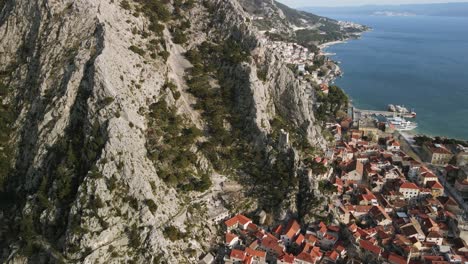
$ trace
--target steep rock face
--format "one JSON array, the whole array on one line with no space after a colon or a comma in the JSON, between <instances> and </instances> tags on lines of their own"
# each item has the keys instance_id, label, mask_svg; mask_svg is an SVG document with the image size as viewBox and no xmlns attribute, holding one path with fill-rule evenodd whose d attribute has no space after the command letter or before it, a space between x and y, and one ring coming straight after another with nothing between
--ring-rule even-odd
<instances>
[{"instance_id":1,"label":"steep rock face","mask_svg":"<svg viewBox=\"0 0 468 264\"><path fill-rule=\"evenodd\" d=\"M141 230L140 237L149 236L153 229L162 237L161 230L156 227L177 213L179 203L173 190L168 189L161 183L153 166L146 158L144 131L146 119L137 112L159 96L161 87L165 81L166 67L160 60L145 64L142 58L127 48L142 39L131 34L131 25L124 21L129 18L136 27L143 27L144 18L136 19L116 4L105 1L10 1L5 8L11 9L2 22L1 55L3 70L12 65L11 77L5 78L10 87L17 88L11 97L20 111L17 122L18 140L16 167L17 171L10 181L16 192L24 194L22 205L24 209L17 211L24 219L41 206L37 204L38 192L44 192L46 207L36 219L40 219L41 233L50 235L49 240L66 253L66 259L99 259L100 248L111 242L118 245L120 240L127 240L128 227L136 223L138 227L147 226L146 230ZM154 200L159 210L153 215L145 204L146 200ZM105 183L111 180L117 182L116 191L112 192ZM91 213L90 206L97 198L101 204ZM35 243L44 248L47 242L38 237ZM151 245L163 250L167 246L156 241ZM62 158L52 147L62 148ZM93 168L100 177L89 177ZM128 201L135 200L139 203L132 208ZM60 165L74 162L71 169ZM62 183L58 177L71 177ZM72 246L79 248L75 258ZM41 191L41 184L47 185L47 190ZM89 230L74 233L80 228ZM152 191L151 185L158 187Z\"/></svg>"},{"instance_id":2,"label":"steep rock face","mask_svg":"<svg viewBox=\"0 0 468 264\"><path fill-rule=\"evenodd\" d=\"M123 7L127 1L88 0L71 1L59 0L6 0L0 15L0 81L9 87L9 93L0 99L14 109L15 118L9 143L14 146L12 172L8 174L3 187L0 221L0 259L19 263L29 261L44 263L56 262L99 263L134 261L141 263L166 261L170 263L195 262L199 254L208 250L216 231L206 223L206 208L217 202L224 176L214 173L210 174L213 186L204 193L191 192L183 194L158 176L161 172L153 165L147 149L148 111L154 103L162 100L175 107L177 113L202 130L207 122L193 106L196 100L187 90L185 70L193 66L183 56L185 51L205 41L232 39L251 53L251 60L234 65L222 65L222 71L235 84L233 109L243 117L242 128L257 149L271 149L272 120L280 116L303 133L311 144L323 146L324 142L314 123L312 87L298 81L291 72L264 43L265 39L260 34L239 2L224 0L207 1L211 6L211 13L199 3L187 13L191 18L190 41L182 46L172 42L172 32L165 28L162 39L168 56L151 56L135 48L151 44L151 37L139 33L148 30L148 18ZM285 155L291 156L296 169L300 166L297 152L283 145ZM198 165L211 169L209 160L197 149ZM284 206L295 212L294 192ZM183 240L176 238L178 233L197 235ZM165 88L169 79L176 84L175 91ZM260 80L258 71L266 71L266 79ZM267 4L280 14L271 1Z\"/></svg>"}]
</instances>

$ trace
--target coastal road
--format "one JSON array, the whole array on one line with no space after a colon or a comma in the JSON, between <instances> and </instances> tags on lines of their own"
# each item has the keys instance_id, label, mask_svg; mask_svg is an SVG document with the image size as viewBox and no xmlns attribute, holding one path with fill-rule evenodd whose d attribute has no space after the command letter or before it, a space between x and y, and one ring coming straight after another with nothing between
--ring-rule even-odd
<instances>
[{"instance_id":1,"label":"coastal road","mask_svg":"<svg viewBox=\"0 0 468 264\"><path fill-rule=\"evenodd\" d=\"M412 134L406 132L398 131L394 133L394 137L398 139L400 143L401 147L401 150L405 152L408 156L412 157L415 160L419 162L423 162L420 156L420 147L415 144L415 141Z\"/></svg>"},{"instance_id":2,"label":"coastal road","mask_svg":"<svg viewBox=\"0 0 468 264\"><path fill-rule=\"evenodd\" d=\"M467 213L468 215L468 203L464 202L463 198L462 198L450 183L448 183L446 178L443 172L444 168L443 167L435 166L431 164L427 163L426 165L434 172L435 172L438 178L440 183L444 186L446 195L447 194L454 199L464 211L466 215Z\"/></svg>"}]
</instances>

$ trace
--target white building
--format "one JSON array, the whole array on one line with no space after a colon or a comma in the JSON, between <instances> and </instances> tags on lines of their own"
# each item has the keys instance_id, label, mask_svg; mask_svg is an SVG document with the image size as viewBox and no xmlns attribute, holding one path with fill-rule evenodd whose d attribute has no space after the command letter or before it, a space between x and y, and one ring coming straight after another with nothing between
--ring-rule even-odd
<instances>
[{"instance_id":1,"label":"white building","mask_svg":"<svg viewBox=\"0 0 468 264\"><path fill-rule=\"evenodd\" d=\"M407 199L411 199L417 197L419 194L420 189L419 188L416 184L410 182L406 182L402 184L399 189L399 192L403 194L403 196Z\"/></svg>"}]
</instances>

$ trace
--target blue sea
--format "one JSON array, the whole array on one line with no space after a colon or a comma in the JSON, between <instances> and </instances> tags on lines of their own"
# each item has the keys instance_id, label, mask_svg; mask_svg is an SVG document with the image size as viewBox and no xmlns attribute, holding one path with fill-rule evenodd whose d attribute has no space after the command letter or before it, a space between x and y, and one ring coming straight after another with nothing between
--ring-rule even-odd
<instances>
[{"instance_id":1,"label":"blue sea","mask_svg":"<svg viewBox=\"0 0 468 264\"><path fill-rule=\"evenodd\" d=\"M360 16L335 16L331 14L321 14L332 18L364 24L373 28L370 32L364 33L361 39L353 40L327 48L325 52L337 54L330 57L334 60L341 62L340 66L344 72L343 77L336 80L336 84L345 90L352 100L354 105L359 108L380 110L386 109L388 104L396 104L403 105L417 112L417 116L415 120L418 124L417 133L445 136L468 140L468 18L414 16L406 17Z\"/></svg>"}]
</instances>

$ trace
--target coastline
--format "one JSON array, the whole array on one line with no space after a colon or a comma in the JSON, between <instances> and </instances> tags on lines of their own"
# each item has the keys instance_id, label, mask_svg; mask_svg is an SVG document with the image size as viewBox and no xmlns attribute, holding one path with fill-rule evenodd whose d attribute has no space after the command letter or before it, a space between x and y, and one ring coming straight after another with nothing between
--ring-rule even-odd
<instances>
[{"instance_id":1,"label":"coastline","mask_svg":"<svg viewBox=\"0 0 468 264\"><path fill-rule=\"evenodd\" d=\"M421 136L425 136L433 138L439 137L442 138L457 140L468 142L468 139L453 137L448 136L440 134L438 135L420 131L416 130L402 131L398 131L399 134L404 135L405 139L411 141L413 137ZM346 38L348 39L337 41L327 42L322 44L318 46L320 50L318 54L325 56L329 59L332 60L331 56L337 55L333 53L326 52L325 48L326 49L332 46L340 44L346 44L349 40L354 38ZM345 93L348 97L350 101L349 107L353 107L353 100L349 94L345 92L343 88L341 88ZM339 76L334 76L330 83L333 83ZM370 110L381 111L381 109L368 109ZM344 71L341 72L344 74ZM364 33L368 31L362 32Z\"/></svg>"},{"instance_id":2,"label":"coastline","mask_svg":"<svg viewBox=\"0 0 468 264\"><path fill-rule=\"evenodd\" d=\"M325 51L323 50L331 46L339 44L343 44L348 43L346 42L350 39L345 39L347 40L334 41L330 42L326 42L322 44L321 44L317 47L319 48L321 52Z\"/></svg>"}]
</instances>

